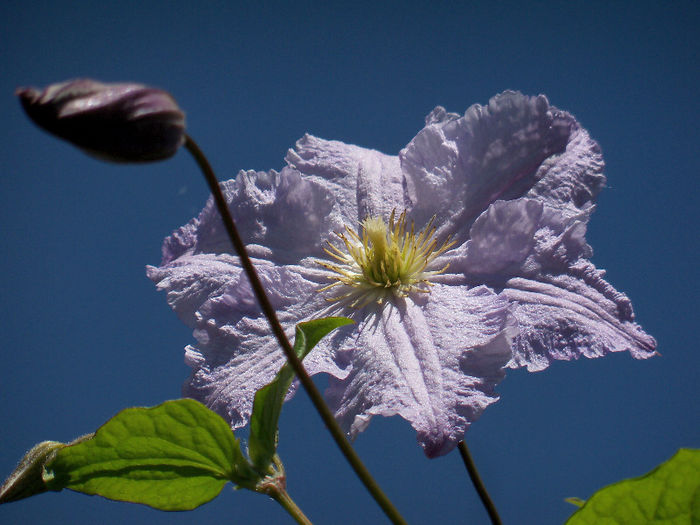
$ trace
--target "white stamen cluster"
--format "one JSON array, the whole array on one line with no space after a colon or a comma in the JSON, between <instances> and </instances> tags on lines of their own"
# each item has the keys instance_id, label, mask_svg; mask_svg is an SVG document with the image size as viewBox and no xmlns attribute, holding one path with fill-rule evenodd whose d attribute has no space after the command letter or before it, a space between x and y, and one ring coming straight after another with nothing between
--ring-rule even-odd
<instances>
[{"instance_id":1,"label":"white stamen cluster","mask_svg":"<svg viewBox=\"0 0 700 525\"><path fill-rule=\"evenodd\" d=\"M322 266L332 271L334 282L318 291L322 291L339 286L343 289L340 294L327 300L335 302L342 302L354 308L361 308L373 301L380 304L389 297L404 297L413 292L428 293L431 278L447 270L448 264L438 270L427 270L428 266L438 257L455 244L448 237L440 246L434 238L433 218L417 235L411 222L410 232L406 230L406 214L405 210L395 222L395 211L392 211L388 224L380 217L369 217L362 221L359 235L346 225L346 232L337 234L343 245L337 246L329 242L324 251L340 264L320 262Z\"/></svg>"}]
</instances>

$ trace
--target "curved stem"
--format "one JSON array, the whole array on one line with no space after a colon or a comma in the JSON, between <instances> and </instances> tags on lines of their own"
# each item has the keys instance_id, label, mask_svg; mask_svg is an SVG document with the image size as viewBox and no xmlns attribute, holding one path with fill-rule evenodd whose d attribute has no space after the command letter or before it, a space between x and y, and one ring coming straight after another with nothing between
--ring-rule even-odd
<instances>
[{"instance_id":1,"label":"curved stem","mask_svg":"<svg viewBox=\"0 0 700 525\"><path fill-rule=\"evenodd\" d=\"M320 393L305 370L288 339L267 296L238 232L216 177L207 159L192 138L186 135L185 146L195 159L204 174L235 250L240 259L242 267L249 279L253 290L263 312L267 318L273 332L298 378L342 453L362 482L393 524L405 524L405 521L375 481L350 444L327 406Z\"/></svg>"},{"instance_id":2,"label":"curved stem","mask_svg":"<svg viewBox=\"0 0 700 525\"><path fill-rule=\"evenodd\" d=\"M271 497L281 505L295 520L299 525L312 525L312 523L304 514L284 489L273 491L268 493L270 497Z\"/></svg>"},{"instance_id":3,"label":"curved stem","mask_svg":"<svg viewBox=\"0 0 700 525\"><path fill-rule=\"evenodd\" d=\"M466 441L459 441L458 448L465 465L467 469L471 480L483 504L487 511L493 525L502 525L501 520L493 503L481 479L465 442Z\"/></svg>"}]
</instances>

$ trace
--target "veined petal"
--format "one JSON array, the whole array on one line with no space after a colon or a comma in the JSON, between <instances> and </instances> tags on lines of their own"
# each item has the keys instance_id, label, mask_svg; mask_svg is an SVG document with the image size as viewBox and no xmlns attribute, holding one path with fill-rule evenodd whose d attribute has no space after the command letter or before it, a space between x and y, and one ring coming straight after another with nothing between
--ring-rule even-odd
<instances>
[{"instance_id":1,"label":"veined petal","mask_svg":"<svg viewBox=\"0 0 700 525\"><path fill-rule=\"evenodd\" d=\"M444 225L438 233L451 233L461 240L466 240L471 223L494 201L515 199L527 195L536 195L553 207L566 208L572 215L587 208L605 182L602 172L603 164L598 145L578 125L572 116L551 106L545 96L529 97L510 90L492 98L487 106L472 105L462 118L439 107L426 118L426 125L400 154L402 168L406 176L408 196L413 205L412 214L420 225L437 211Z\"/></svg>"},{"instance_id":2,"label":"veined petal","mask_svg":"<svg viewBox=\"0 0 700 525\"><path fill-rule=\"evenodd\" d=\"M603 279L604 272L597 270L587 258L592 251L585 241L585 223L589 215L584 213L577 217L567 217L559 210L547 207L534 199L522 199L495 202L473 225L470 239L462 249L467 255L454 258L453 271L458 268L473 281L488 283L511 303L511 311L517 321L519 334L515 341L512 367L525 366L530 370L541 370L557 359L572 360L581 356L598 357L614 351L629 351L634 358L647 358L655 354L656 342L635 323L631 302Z\"/></svg>"},{"instance_id":3,"label":"veined petal","mask_svg":"<svg viewBox=\"0 0 700 525\"><path fill-rule=\"evenodd\" d=\"M580 277L565 275L556 277L542 276L537 281L521 278L508 279L501 295L513 303L512 311L517 322L519 334L516 338L510 368L525 367L530 371L537 371L548 367L552 360L572 360L581 357L596 358L613 352L628 351L635 359L645 359L655 355L656 341L635 323L630 301L625 295L618 292L602 279L603 272L597 271L590 263L579 268Z\"/></svg>"},{"instance_id":4,"label":"veined petal","mask_svg":"<svg viewBox=\"0 0 700 525\"><path fill-rule=\"evenodd\" d=\"M389 304L360 324L355 336L344 344L352 362L352 369L345 379L331 379L327 396L341 424L353 436L365 429L374 415L390 416L397 414L409 421L418 433L418 440L427 455L433 457L450 452L463 436L469 424L477 419L485 407L497 400L493 387L504 377L503 366L509 361L512 330L508 325L507 304L486 288L451 287L437 284L424 304L418 304L408 297Z\"/></svg>"},{"instance_id":5,"label":"veined petal","mask_svg":"<svg viewBox=\"0 0 700 525\"><path fill-rule=\"evenodd\" d=\"M531 253L535 240L535 232L539 229L543 208L542 202L526 199L520 199L516 201L496 201L476 220L471 230L471 238L467 244L467 264L463 271L469 275L500 274L519 271L525 258Z\"/></svg>"},{"instance_id":6,"label":"veined petal","mask_svg":"<svg viewBox=\"0 0 700 525\"><path fill-rule=\"evenodd\" d=\"M256 252L274 261L286 263L295 263L306 256L321 254L321 240L327 238L330 231L328 218L334 206L335 198L329 191L313 181L303 177L295 170L286 167L279 173L273 170L267 172L241 171L235 179L220 184L244 243L264 248ZM199 216L173 233L163 244L163 264L167 263L182 255L204 253L213 254L232 253L231 243L225 231L221 217L211 197Z\"/></svg>"},{"instance_id":7,"label":"veined petal","mask_svg":"<svg viewBox=\"0 0 700 525\"><path fill-rule=\"evenodd\" d=\"M158 287L167 291L169 304L186 324L192 327L198 345L186 347L185 361L193 370L183 389L183 394L201 401L227 419L234 428L245 425L249 417L255 392L270 381L287 360L270 330L267 319L261 313L247 278L240 267L237 256L200 254L192 256L183 256L173 263L159 268L149 267L148 274ZM311 316L323 307L324 300L313 292L319 285L305 278L306 269L301 266L287 265L281 266L262 260L252 260L288 337L293 338L296 323ZM335 364L333 351L318 356L315 349L304 363L310 374L323 372L341 376L346 373Z\"/></svg>"},{"instance_id":8,"label":"veined petal","mask_svg":"<svg viewBox=\"0 0 700 525\"><path fill-rule=\"evenodd\" d=\"M327 141L307 134L296 143L295 149L289 150L285 159L289 166L304 174L305 179L313 180L333 194L337 203L336 210L337 216L330 217L335 231L342 231L346 224L356 224L369 215L388 215L394 209L403 209L406 205L403 194L404 177L397 157L384 154L374 150L362 148L336 141Z\"/></svg>"}]
</instances>

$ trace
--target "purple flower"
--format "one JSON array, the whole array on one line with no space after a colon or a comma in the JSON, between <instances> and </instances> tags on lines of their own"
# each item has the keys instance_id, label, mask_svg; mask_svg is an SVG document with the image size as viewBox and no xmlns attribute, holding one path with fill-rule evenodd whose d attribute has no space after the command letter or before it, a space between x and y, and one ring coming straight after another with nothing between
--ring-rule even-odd
<instances>
[{"instance_id":1,"label":"purple flower","mask_svg":"<svg viewBox=\"0 0 700 525\"><path fill-rule=\"evenodd\" d=\"M25 111L38 126L79 147L89 154L105 160L117 162L140 162L160 160L173 156L185 140L185 116L171 95L165 91L133 83L106 84L87 79L79 79L48 86L42 91L32 88L19 88L16 92Z\"/></svg>"},{"instance_id":2,"label":"purple flower","mask_svg":"<svg viewBox=\"0 0 700 525\"><path fill-rule=\"evenodd\" d=\"M298 322L329 314L346 315L357 321L321 343L304 361L310 374L326 372L330 376L327 398L339 421L351 437L366 428L374 415L399 415L410 422L429 458L448 453L487 406L498 400L493 388L504 376L504 367L546 368L551 361L603 356L615 351L629 351L635 359L654 356L656 342L635 323L630 300L607 283L589 260L592 250L585 240L585 229L596 195L605 184L600 148L569 114L550 106L545 96L529 97L509 91L492 98L487 107L473 105L463 117L436 107L417 136L397 156L306 135L287 156L282 172L244 172L222 185L232 213L289 336ZM147 269L181 319L193 328L198 345L186 347L186 362L193 370L183 393L200 400L227 418L235 429L247 423L255 390L271 380L284 361L229 243L211 199L199 216L164 240L162 266Z\"/></svg>"}]
</instances>

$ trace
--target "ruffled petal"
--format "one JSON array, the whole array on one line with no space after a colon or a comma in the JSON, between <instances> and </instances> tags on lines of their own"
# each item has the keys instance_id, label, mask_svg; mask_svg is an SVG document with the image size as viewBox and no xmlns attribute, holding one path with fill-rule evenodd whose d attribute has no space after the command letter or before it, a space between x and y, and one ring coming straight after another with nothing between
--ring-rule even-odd
<instances>
[{"instance_id":1,"label":"ruffled petal","mask_svg":"<svg viewBox=\"0 0 700 525\"><path fill-rule=\"evenodd\" d=\"M353 366L345 379L331 379L327 395L339 421L352 437L366 428L373 416L399 415L410 422L417 432L417 437L428 458L446 454L462 439L469 424L477 419L485 407L497 400L493 387L504 377L503 367L511 359L510 342L513 330L508 324L507 304L485 287L472 288L435 285L429 297L418 303L409 298L395 301L361 323L352 339L345 341L344 350Z\"/></svg>"},{"instance_id":2,"label":"ruffled petal","mask_svg":"<svg viewBox=\"0 0 700 525\"><path fill-rule=\"evenodd\" d=\"M250 415L254 393L270 381L287 360L271 332L267 319L261 313L246 276L234 256L201 254L181 257L173 263L159 268L149 267L148 274L161 290L166 290L169 305L192 329L198 345L186 347L185 362L193 370L183 389L183 395L199 400L228 420L234 428L245 425ZM305 277L307 270L304 266L279 266L267 261L253 259L256 269L288 337L293 338L295 325L317 313L326 302L313 291L318 288L318 283ZM320 355L309 356L305 363L309 374L324 372L342 377L347 373L335 364L333 351Z\"/></svg>"},{"instance_id":3,"label":"ruffled petal","mask_svg":"<svg viewBox=\"0 0 700 525\"><path fill-rule=\"evenodd\" d=\"M329 191L310 180L304 179L294 170L287 168L278 173L273 170L266 172L240 172L236 179L221 183L221 187L243 241L247 244L264 247L263 254L271 260L284 263L294 263L309 255L318 255L321 251L321 239L328 235L327 219L334 205L334 197ZM163 265L182 255L204 253L213 254L232 253L232 247L213 199L209 198L205 207L198 217L176 231L163 244Z\"/></svg>"},{"instance_id":4,"label":"ruffled petal","mask_svg":"<svg viewBox=\"0 0 700 525\"><path fill-rule=\"evenodd\" d=\"M585 240L585 223L588 217L585 213L570 217L533 199L522 198L514 201L496 201L475 222L471 231L471 239L463 248L464 256L455 256L451 266L462 270L474 282L488 283L511 303L511 310L518 324L519 334L515 340L512 367L525 366L530 370L541 370L557 359L571 360L581 356L598 357L614 351L629 351L634 358L645 358L654 355L656 342L635 323L631 303L625 295L617 291L603 279L604 272L597 270L587 258L593 253Z\"/></svg>"},{"instance_id":5,"label":"ruffled petal","mask_svg":"<svg viewBox=\"0 0 700 525\"><path fill-rule=\"evenodd\" d=\"M306 179L313 180L333 194L337 203L336 209L338 216L332 218L334 231L342 231L346 225L354 226L361 220L370 215L388 216L393 209L403 210L406 206L403 194L403 174L397 157L383 154L378 151L345 144L341 142L324 140L307 134L297 142L294 150L289 150L286 157L288 165L302 173Z\"/></svg>"},{"instance_id":6,"label":"ruffled petal","mask_svg":"<svg viewBox=\"0 0 700 525\"><path fill-rule=\"evenodd\" d=\"M628 351L635 359L644 359L656 355L656 341L635 323L630 301L625 295L618 292L602 278L604 272L595 270L592 264L583 264L576 270L579 275L541 276L538 281L521 278L509 279L501 295L513 304L512 312L517 322L519 332L513 348L513 360L508 365L513 368L526 367L530 371L537 371L548 367L553 360L573 360L582 356L591 358L604 356L612 352Z\"/></svg>"},{"instance_id":7,"label":"ruffled petal","mask_svg":"<svg viewBox=\"0 0 700 525\"><path fill-rule=\"evenodd\" d=\"M552 108L557 119L562 123L568 122L570 131L565 151L558 155L551 156L544 160L538 170L538 181L525 196L539 199L549 207L557 208L566 217L578 215L583 211L591 213L596 197L605 185L606 179L603 173L604 163L600 147L576 121L573 116L565 112Z\"/></svg>"},{"instance_id":8,"label":"ruffled petal","mask_svg":"<svg viewBox=\"0 0 700 525\"><path fill-rule=\"evenodd\" d=\"M543 208L542 202L526 199L515 201L496 201L475 221L470 234L471 238L466 246L467 258L463 270L466 275L510 275L519 272L525 259L533 249L535 238L535 232L539 229Z\"/></svg>"},{"instance_id":9,"label":"ruffled petal","mask_svg":"<svg viewBox=\"0 0 700 525\"><path fill-rule=\"evenodd\" d=\"M551 106L545 96L529 97L516 92L508 91L492 98L487 106L472 105L462 117L438 107L426 118L426 125L399 155L406 178L408 198L413 206L411 214L420 225L437 213L443 225L441 233L451 233L461 240L466 240L471 223L494 201L515 199L531 193L553 207L570 208L572 214L588 207L605 182L602 172L603 164L599 148L579 126L572 116Z\"/></svg>"}]
</instances>

